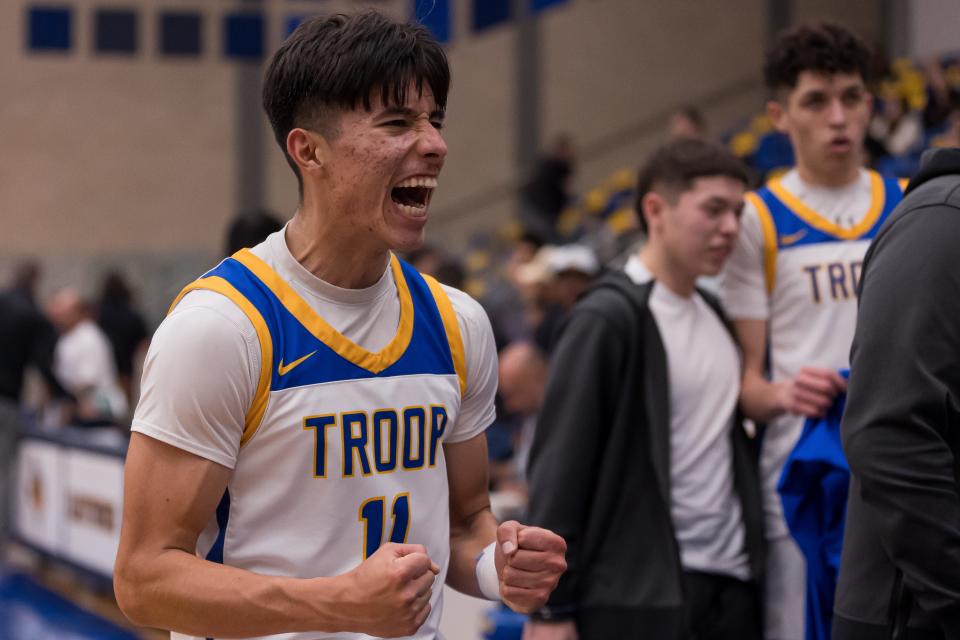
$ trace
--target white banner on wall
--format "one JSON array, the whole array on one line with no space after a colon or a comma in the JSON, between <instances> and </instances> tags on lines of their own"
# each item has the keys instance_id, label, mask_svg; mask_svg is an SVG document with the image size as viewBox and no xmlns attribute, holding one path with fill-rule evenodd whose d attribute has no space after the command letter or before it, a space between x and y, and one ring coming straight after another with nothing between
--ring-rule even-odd
<instances>
[{"instance_id":1,"label":"white banner on wall","mask_svg":"<svg viewBox=\"0 0 960 640\"><path fill-rule=\"evenodd\" d=\"M15 503L15 530L23 540L48 552L56 554L60 551L64 529L63 517L64 513L62 471L62 450L59 445L41 440L26 439L21 442L18 449Z\"/></svg>"},{"instance_id":2,"label":"white banner on wall","mask_svg":"<svg viewBox=\"0 0 960 640\"><path fill-rule=\"evenodd\" d=\"M117 457L75 449L64 449L63 453L64 459L64 490L63 517L65 525L64 545L61 552L66 559L105 575L112 575L119 540L122 506L123 460Z\"/></svg>"}]
</instances>

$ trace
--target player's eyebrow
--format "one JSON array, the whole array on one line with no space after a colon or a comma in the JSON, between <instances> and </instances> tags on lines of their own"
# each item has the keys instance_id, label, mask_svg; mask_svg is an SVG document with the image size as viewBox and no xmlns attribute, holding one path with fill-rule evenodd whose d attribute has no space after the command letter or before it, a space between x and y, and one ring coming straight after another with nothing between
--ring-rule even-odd
<instances>
[{"instance_id":1,"label":"player's eyebrow","mask_svg":"<svg viewBox=\"0 0 960 640\"><path fill-rule=\"evenodd\" d=\"M735 210L742 207L744 202L742 199L736 200L730 199L720 196L713 196L705 202L705 206L710 207L721 207L733 209Z\"/></svg>"},{"instance_id":2,"label":"player's eyebrow","mask_svg":"<svg viewBox=\"0 0 960 640\"><path fill-rule=\"evenodd\" d=\"M394 116L392 117L414 118L418 116L418 112L410 107L403 106L390 106L392 107L387 107L376 116L379 118ZM445 116L444 112L441 110L434 110L429 116L431 120L443 120Z\"/></svg>"}]
</instances>

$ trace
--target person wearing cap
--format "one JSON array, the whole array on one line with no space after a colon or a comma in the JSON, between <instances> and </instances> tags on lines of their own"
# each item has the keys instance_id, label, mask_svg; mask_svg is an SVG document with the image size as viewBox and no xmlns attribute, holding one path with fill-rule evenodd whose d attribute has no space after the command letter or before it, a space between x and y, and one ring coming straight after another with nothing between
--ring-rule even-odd
<instances>
[{"instance_id":1,"label":"person wearing cap","mask_svg":"<svg viewBox=\"0 0 960 640\"><path fill-rule=\"evenodd\" d=\"M556 344L560 328L574 305L587 289L600 271L600 265L592 249L584 245L568 244L556 246L546 246L540 249L534 259L519 274L523 282L536 286L536 301L540 307L533 333L533 341L548 356Z\"/></svg>"}]
</instances>

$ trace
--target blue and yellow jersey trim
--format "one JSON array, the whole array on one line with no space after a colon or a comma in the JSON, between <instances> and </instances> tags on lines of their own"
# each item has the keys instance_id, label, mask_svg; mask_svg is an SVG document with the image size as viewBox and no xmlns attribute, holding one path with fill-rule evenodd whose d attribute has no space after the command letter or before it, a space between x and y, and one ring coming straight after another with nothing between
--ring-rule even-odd
<instances>
[{"instance_id":1,"label":"blue and yellow jersey trim","mask_svg":"<svg viewBox=\"0 0 960 640\"><path fill-rule=\"evenodd\" d=\"M768 295L772 292L776 274L777 254L777 243L776 228L769 210L764 200L755 193L747 193L746 200L751 203L757 212L761 227L763 242L763 267L766 286Z\"/></svg>"},{"instance_id":2,"label":"blue and yellow jersey trim","mask_svg":"<svg viewBox=\"0 0 960 640\"><path fill-rule=\"evenodd\" d=\"M187 285L179 294L170 306L168 314L173 310L184 296L191 291L199 289L209 290L222 294L236 304L245 314L255 328L261 351L261 365L256 392L245 417L245 423L240 443L241 447L255 434L261 422L267 406L270 391L271 371L270 363L273 359L273 344L270 331L260 311L245 298L232 284L222 277L214 275L207 275Z\"/></svg>"},{"instance_id":3,"label":"blue and yellow jersey trim","mask_svg":"<svg viewBox=\"0 0 960 640\"><path fill-rule=\"evenodd\" d=\"M206 289L225 295L245 313L255 328L261 349L261 369L257 389L246 418L241 446L250 440L256 432L266 410L271 392L329 382L421 374L456 375L461 396L465 393L467 382L464 346L453 306L440 284L392 255L390 265L396 284L401 310L397 331L391 341L379 352L371 352L352 342L327 323L268 264L244 248L184 289L170 307L171 311L190 290Z\"/></svg>"},{"instance_id":4,"label":"blue and yellow jersey trim","mask_svg":"<svg viewBox=\"0 0 960 640\"><path fill-rule=\"evenodd\" d=\"M842 227L811 208L784 187L780 178L773 179L757 191L747 195L747 199L757 210L763 233L763 262L767 293L772 293L776 280L776 265L779 252L812 244L872 239L886 219L901 199L906 182L896 178L885 178L873 171L869 171L871 202L867 212L857 224L848 228Z\"/></svg>"},{"instance_id":5,"label":"blue and yellow jersey trim","mask_svg":"<svg viewBox=\"0 0 960 640\"><path fill-rule=\"evenodd\" d=\"M395 363L408 347L413 333L413 306L410 292L406 284L399 261L395 256L391 256L391 267L397 286L401 309L399 326L394 338L379 352L373 353L350 341L326 322L272 269L262 260L247 249L242 249L231 258L243 265L267 286L274 295L291 314L298 319L303 326L342 357L371 372L378 373Z\"/></svg>"}]
</instances>

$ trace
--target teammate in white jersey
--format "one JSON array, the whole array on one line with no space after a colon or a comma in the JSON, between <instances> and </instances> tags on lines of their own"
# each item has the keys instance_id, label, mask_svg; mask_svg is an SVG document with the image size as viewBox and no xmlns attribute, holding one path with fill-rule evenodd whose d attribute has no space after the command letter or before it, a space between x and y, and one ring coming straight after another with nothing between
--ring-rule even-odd
<instances>
[{"instance_id":1,"label":"teammate in white jersey","mask_svg":"<svg viewBox=\"0 0 960 640\"><path fill-rule=\"evenodd\" d=\"M463 592L502 601L524 613L542 606L565 567L563 539L548 531L511 522L498 525L488 509L485 427L492 421L497 363L489 322L474 300L414 271L391 253L418 248L447 149L440 133L450 78L444 52L422 27L394 22L372 12L313 19L302 24L274 55L264 80L264 106L300 186L300 205L290 224L251 250L241 250L184 289L156 334L148 357L126 466L124 518L114 584L121 608L136 624L173 630L173 637L280 637L292 639L393 637L437 638L443 582Z\"/></svg>"},{"instance_id":2,"label":"teammate in white jersey","mask_svg":"<svg viewBox=\"0 0 960 640\"><path fill-rule=\"evenodd\" d=\"M865 133L873 103L865 84L870 51L853 33L833 24L797 27L780 35L769 52L765 67L766 82L772 96L766 108L777 129L790 137L797 166L748 196L738 244L726 267L721 286L722 299L735 325L746 361L740 401L747 416L767 425L762 444L761 463L768 551L765 616L767 640L802 640L806 576L803 557L787 531L776 487L786 458L798 439L806 416L821 416L846 384L836 371L847 366L856 318L856 298L863 255L879 226L901 197L901 184L863 169Z\"/></svg>"}]
</instances>

